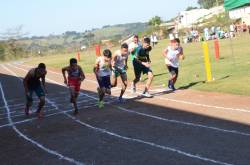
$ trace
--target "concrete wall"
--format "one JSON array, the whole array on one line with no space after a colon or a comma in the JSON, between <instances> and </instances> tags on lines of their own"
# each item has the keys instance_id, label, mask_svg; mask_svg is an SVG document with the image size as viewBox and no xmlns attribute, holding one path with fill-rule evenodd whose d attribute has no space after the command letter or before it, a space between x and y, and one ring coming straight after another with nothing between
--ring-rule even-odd
<instances>
[{"instance_id":1,"label":"concrete wall","mask_svg":"<svg viewBox=\"0 0 250 165\"><path fill-rule=\"evenodd\" d=\"M250 14L250 6L246 6L239 8L229 11L229 15L231 19L237 19L241 18L246 17Z\"/></svg>"}]
</instances>

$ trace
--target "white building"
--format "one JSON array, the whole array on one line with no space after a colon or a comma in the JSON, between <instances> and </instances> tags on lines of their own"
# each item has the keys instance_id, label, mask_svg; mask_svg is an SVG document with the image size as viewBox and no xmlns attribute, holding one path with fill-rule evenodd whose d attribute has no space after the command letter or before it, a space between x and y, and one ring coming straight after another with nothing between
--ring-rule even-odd
<instances>
[{"instance_id":1,"label":"white building","mask_svg":"<svg viewBox=\"0 0 250 165\"><path fill-rule=\"evenodd\" d=\"M250 24L250 6L246 6L238 8L237 8L229 11L229 15L231 19L237 19L241 18L243 22L246 22L249 26Z\"/></svg>"},{"instance_id":2,"label":"white building","mask_svg":"<svg viewBox=\"0 0 250 165\"><path fill-rule=\"evenodd\" d=\"M179 14L179 26L184 28L186 27L190 27L194 24L198 22L199 19L209 14L209 10L205 9L193 9L195 10L187 11L181 11Z\"/></svg>"},{"instance_id":3,"label":"white building","mask_svg":"<svg viewBox=\"0 0 250 165\"><path fill-rule=\"evenodd\" d=\"M250 0L240 0L242 1L236 0L224 0L224 7L229 11L229 15L231 19L242 19L242 21L248 23L246 24L250 25Z\"/></svg>"},{"instance_id":4,"label":"white building","mask_svg":"<svg viewBox=\"0 0 250 165\"><path fill-rule=\"evenodd\" d=\"M225 12L225 10L223 6L220 6L209 9L195 9L188 11L183 11L179 13L179 28L183 28L192 27L192 25L203 21L205 19L207 19L219 14Z\"/></svg>"}]
</instances>

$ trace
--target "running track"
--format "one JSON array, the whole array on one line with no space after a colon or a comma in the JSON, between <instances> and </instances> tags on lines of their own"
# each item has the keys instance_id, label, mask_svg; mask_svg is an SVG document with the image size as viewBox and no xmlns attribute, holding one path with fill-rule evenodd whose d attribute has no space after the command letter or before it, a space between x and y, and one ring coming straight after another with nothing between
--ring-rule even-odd
<instances>
[{"instance_id":1,"label":"running track","mask_svg":"<svg viewBox=\"0 0 250 165\"><path fill-rule=\"evenodd\" d=\"M45 111L45 119L39 120L33 115L27 119L23 114L24 102L22 82L22 78L30 67L19 64L5 64L0 66L0 148L1 152L0 161L3 165L21 164L70 164L103 165L180 165L250 165L250 107L247 103L248 98L243 98L236 103L228 102L225 97L225 104L215 100L211 102L199 95L183 99L185 91L177 91L177 94L164 92L159 89L152 90L156 97L150 99L142 98L129 92L125 93L128 100L125 104L116 104L116 97L119 92L119 87L113 90L113 96L107 98L105 108L101 110L96 107L96 85L91 76L82 84L82 91L79 100L80 114L76 117L72 116L72 108L69 102L67 87L63 86L61 72L49 71L47 78L49 93L47 97Z\"/></svg>"}]
</instances>

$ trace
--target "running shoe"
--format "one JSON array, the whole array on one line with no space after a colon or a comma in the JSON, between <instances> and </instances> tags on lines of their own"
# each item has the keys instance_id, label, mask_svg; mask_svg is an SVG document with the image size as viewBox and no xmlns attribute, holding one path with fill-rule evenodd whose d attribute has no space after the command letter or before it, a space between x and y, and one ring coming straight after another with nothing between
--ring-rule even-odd
<instances>
[{"instance_id":1,"label":"running shoe","mask_svg":"<svg viewBox=\"0 0 250 165\"><path fill-rule=\"evenodd\" d=\"M143 92L145 93L142 93L142 96L149 98L152 98L153 96L147 92Z\"/></svg>"},{"instance_id":2,"label":"running shoe","mask_svg":"<svg viewBox=\"0 0 250 165\"><path fill-rule=\"evenodd\" d=\"M173 84L172 86L172 90L175 91L176 89Z\"/></svg>"},{"instance_id":3,"label":"running shoe","mask_svg":"<svg viewBox=\"0 0 250 165\"><path fill-rule=\"evenodd\" d=\"M174 86L173 81L169 80L168 85L169 89L173 90L174 92L176 89Z\"/></svg>"},{"instance_id":4,"label":"running shoe","mask_svg":"<svg viewBox=\"0 0 250 165\"><path fill-rule=\"evenodd\" d=\"M171 81L169 79L168 84L168 88L171 89Z\"/></svg>"},{"instance_id":5,"label":"running shoe","mask_svg":"<svg viewBox=\"0 0 250 165\"><path fill-rule=\"evenodd\" d=\"M43 118L43 116L42 112L38 112L37 110L36 114L39 119Z\"/></svg>"},{"instance_id":6,"label":"running shoe","mask_svg":"<svg viewBox=\"0 0 250 165\"><path fill-rule=\"evenodd\" d=\"M134 83L131 84L131 89L132 93L136 93L136 87Z\"/></svg>"},{"instance_id":7,"label":"running shoe","mask_svg":"<svg viewBox=\"0 0 250 165\"><path fill-rule=\"evenodd\" d=\"M25 111L25 115L28 116L29 116L29 110L26 106Z\"/></svg>"},{"instance_id":8,"label":"running shoe","mask_svg":"<svg viewBox=\"0 0 250 165\"><path fill-rule=\"evenodd\" d=\"M74 111L74 115L77 115L79 113L78 109L75 109Z\"/></svg>"},{"instance_id":9,"label":"running shoe","mask_svg":"<svg viewBox=\"0 0 250 165\"><path fill-rule=\"evenodd\" d=\"M103 108L104 106L104 102L102 101L98 101L98 104L97 104L99 108Z\"/></svg>"},{"instance_id":10,"label":"running shoe","mask_svg":"<svg viewBox=\"0 0 250 165\"><path fill-rule=\"evenodd\" d=\"M121 97L119 97L118 100L119 103L125 103L125 100Z\"/></svg>"}]
</instances>

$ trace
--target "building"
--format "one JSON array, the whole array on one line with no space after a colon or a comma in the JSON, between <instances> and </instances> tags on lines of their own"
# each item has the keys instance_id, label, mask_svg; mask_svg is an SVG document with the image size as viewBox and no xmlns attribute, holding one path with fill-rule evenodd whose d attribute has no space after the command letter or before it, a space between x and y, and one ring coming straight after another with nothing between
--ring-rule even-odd
<instances>
[{"instance_id":1,"label":"building","mask_svg":"<svg viewBox=\"0 0 250 165\"><path fill-rule=\"evenodd\" d=\"M131 44L129 43L133 42L134 34L130 35L129 35L118 42L121 44L124 43Z\"/></svg>"},{"instance_id":2,"label":"building","mask_svg":"<svg viewBox=\"0 0 250 165\"><path fill-rule=\"evenodd\" d=\"M229 11L229 15L231 19L242 19L242 21L248 23L246 24L250 25L250 0L225 0L224 3L224 5L225 9Z\"/></svg>"},{"instance_id":3,"label":"building","mask_svg":"<svg viewBox=\"0 0 250 165\"><path fill-rule=\"evenodd\" d=\"M219 6L209 9L195 9L188 11L182 11L179 13L178 20L178 24L179 28L187 28L191 27L195 24L202 22L204 19L208 19L212 17L221 13L225 12L225 10L223 6Z\"/></svg>"}]
</instances>

